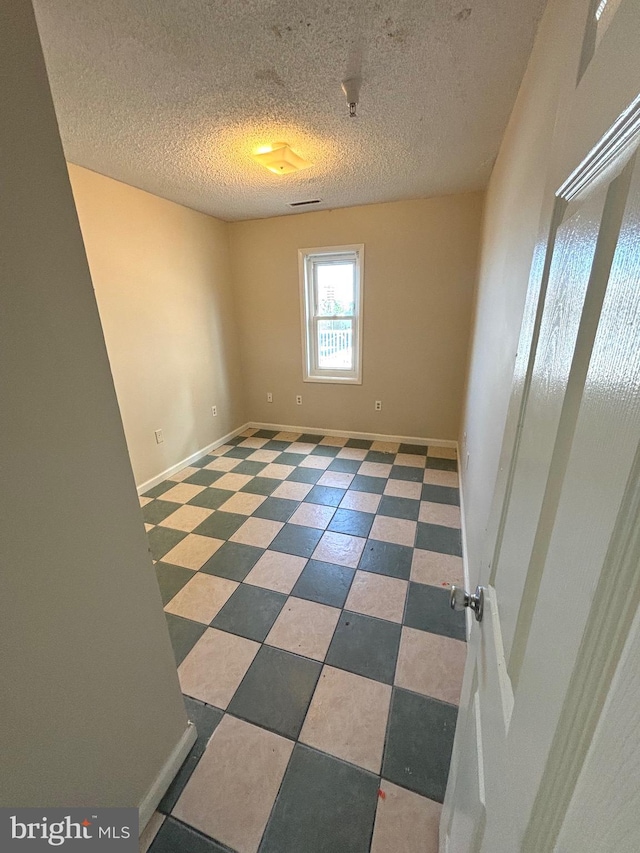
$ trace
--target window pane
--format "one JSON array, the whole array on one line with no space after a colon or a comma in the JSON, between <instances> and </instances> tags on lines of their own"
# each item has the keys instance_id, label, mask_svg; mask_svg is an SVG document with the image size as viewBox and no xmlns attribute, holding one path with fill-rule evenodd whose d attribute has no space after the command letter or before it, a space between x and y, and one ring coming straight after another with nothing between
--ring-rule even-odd
<instances>
[{"instance_id":1,"label":"window pane","mask_svg":"<svg viewBox=\"0 0 640 853\"><path fill-rule=\"evenodd\" d=\"M351 320L319 320L317 324L318 344L318 368L326 369L352 370L354 366L353 361L353 336Z\"/></svg>"},{"instance_id":2,"label":"window pane","mask_svg":"<svg viewBox=\"0 0 640 853\"><path fill-rule=\"evenodd\" d=\"M350 316L354 315L355 299L354 274L356 266L352 260L346 262L330 263L325 264L319 263L315 264L317 291L317 315L346 315Z\"/></svg>"}]
</instances>

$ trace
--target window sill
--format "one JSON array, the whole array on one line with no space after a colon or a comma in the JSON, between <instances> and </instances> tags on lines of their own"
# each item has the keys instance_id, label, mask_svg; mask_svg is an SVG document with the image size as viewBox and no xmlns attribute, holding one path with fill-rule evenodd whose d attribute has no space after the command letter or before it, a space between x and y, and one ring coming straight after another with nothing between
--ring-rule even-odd
<instances>
[{"instance_id":1,"label":"window sill","mask_svg":"<svg viewBox=\"0 0 640 853\"><path fill-rule=\"evenodd\" d=\"M362 385L362 377L353 377L325 376L320 377L310 376L303 377L303 382L310 383L335 384L343 384Z\"/></svg>"}]
</instances>

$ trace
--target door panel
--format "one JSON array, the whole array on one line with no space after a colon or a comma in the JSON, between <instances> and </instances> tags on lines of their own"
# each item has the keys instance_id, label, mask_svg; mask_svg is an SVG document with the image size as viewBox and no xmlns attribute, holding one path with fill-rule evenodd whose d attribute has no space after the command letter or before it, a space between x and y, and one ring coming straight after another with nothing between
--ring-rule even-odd
<instances>
[{"instance_id":1,"label":"door panel","mask_svg":"<svg viewBox=\"0 0 640 853\"><path fill-rule=\"evenodd\" d=\"M545 307L531 381L525 421L523 427L502 542L495 568L495 584L500 591L499 606L503 638L508 661L527 574L511 570L514 565L527 565L532 551L570 371L606 197L606 186L595 193L586 201L569 206L557 233L546 293Z\"/></svg>"},{"instance_id":2,"label":"door panel","mask_svg":"<svg viewBox=\"0 0 640 853\"><path fill-rule=\"evenodd\" d=\"M587 649L612 649L619 641L619 603L613 609L614 594L595 601L596 590L616 589L611 580L619 571L614 543L620 526L620 511L640 439L640 168L634 160L640 136L640 72L636 66L634 81L616 79L616 70L628 67L628 57L618 58L615 45L628 45L615 16L584 74L564 128L571 127L570 139L557 138L550 173L557 211L546 242L537 247L521 342L527 350L519 353L503 456L507 466L499 484L507 496L492 512L492 535L481 571L488 597L484 621L472 627L450 781L444 803L441 843L442 853L552 853L604 701L602 677L594 688ZM640 0L623 0L618 8L631 28L640 29ZM633 95L612 118L611 107L632 91Z\"/></svg>"},{"instance_id":3,"label":"door panel","mask_svg":"<svg viewBox=\"0 0 640 853\"><path fill-rule=\"evenodd\" d=\"M472 698L465 722L465 727L460 739L460 748L468 759L465 773L458 776L455 798L457 807L452 816L452 823L446 834L446 853L463 853L477 849L483 838L486 814L484 779L484 770L482 764L483 750L483 740L480 719L480 702L476 684L472 692Z\"/></svg>"},{"instance_id":4,"label":"door panel","mask_svg":"<svg viewBox=\"0 0 640 853\"><path fill-rule=\"evenodd\" d=\"M544 773L550 778L558 771L542 759L552 753L554 736L558 744L555 750L558 763L570 760L565 752L576 717L571 713L564 725L561 716L581 646L594 613L607 609L608 600L594 600L594 594L605 573L616 572L618 557L613 556L611 548L621 506L640 439L640 166L631 162L632 182L587 374L560 499L522 669L512 733L513 749L527 761L528 774L513 780L513 797L533 797ZM540 714L540 692L544 693L545 714ZM612 611L610 619L614 624L620 614ZM608 645L603 631L602 644Z\"/></svg>"}]
</instances>

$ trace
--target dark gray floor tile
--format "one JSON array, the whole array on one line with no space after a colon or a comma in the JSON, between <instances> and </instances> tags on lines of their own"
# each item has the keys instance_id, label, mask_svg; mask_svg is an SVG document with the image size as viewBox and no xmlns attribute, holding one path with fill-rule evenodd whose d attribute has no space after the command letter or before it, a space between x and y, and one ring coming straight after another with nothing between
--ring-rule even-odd
<instances>
[{"instance_id":1,"label":"dark gray floor tile","mask_svg":"<svg viewBox=\"0 0 640 853\"><path fill-rule=\"evenodd\" d=\"M432 698L419 695L394 687L382 773L383 778L438 802L443 803L449 769L457 716L457 708Z\"/></svg>"},{"instance_id":2,"label":"dark gray floor tile","mask_svg":"<svg viewBox=\"0 0 640 853\"><path fill-rule=\"evenodd\" d=\"M321 486L315 485L305 498L305 502L337 507L343 498L346 490L325 486Z\"/></svg>"},{"instance_id":3,"label":"dark gray floor tile","mask_svg":"<svg viewBox=\"0 0 640 853\"><path fill-rule=\"evenodd\" d=\"M299 525L291 524L287 523L277 535L271 543L268 549L304 557L310 557L314 550L324 531Z\"/></svg>"},{"instance_id":4,"label":"dark gray floor tile","mask_svg":"<svg viewBox=\"0 0 640 853\"><path fill-rule=\"evenodd\" d=\"M297 440L298 442L303 443L317 444L321 441L324 436L315 434L311 434L303 433Z\"/></svg>"},{"instance_id":5,"label":"dark gray floor tile","mask_svg":"<svg viewBox=\"0 0 640 853\"><path fill-rule=\"evenodd\" d=\"M260 848L260 853L348 853L368 853L378 798L379 778L366 771L300 744L296 744Z\"/></svg>"},{"instance_id":6,"label":"dark gray floor tile","mask_svg":"<svg viewBox=\"0 0 640 853\"><path fill-rule=\"evenodd\" d=\"M362 463L360 461L340 458L335 458L329 466L327 470L343 473L357 473Z\"/></svg>"},{"instance_id":7,"label":"dark gray floor tile","mask_svg":"<svg viewBox=\"0 0 640 853\"><path fill-rule=\"evenodd\" d=\"M174 502L164 501L160 499L156 499L142 507L142 512L143 518L146 523L155 525L180 508L180 504Z\"/></svg>"},{"instance_id":8,"label":"dark gray floor tile","mask_svg":"<svg viewBox=\"0 0 640 853\"><path fill-rule=\"evenodd\" d=\"M251 514L255 517L284 522L288 520L299 505L298 501L280 498L269 497Z\"/></svg>"},{"instance_id":9,"label":"dark gray floor tile","mask_svg":"<svg viewBox=\"0 0 640 853\"><path fill-rule=\"evenodd\" d=\"M227 445L236 446L242 444L246 440L246 436L237 435L233 438L226 441L225 444Z\"/></svg>"},{"instance_id":10,"label":"dark gray floor tile","mask_svg":"<svg viewBox=\"0 0 640 853\"><path fill-rule=\"evenodd\" d=\"M196 485L210 486L226 472L209 470L202 468L200 470L186 478L184 482Z\"/></svg>"},{"instance_id":11,"label":"dark gray floor tile","mask_svg":"<svg viewBox=\"0 0 640 853\"><path fill-rule=\"evenodd\" d=\"M167 817L164 822L149 849L148 853L229 853L229 849L220 845L214 841L171 817Z\"/></svg>"},{"instance_id":12,"label":"dark gray floor tile","mask_svg":"<svg viewBox=\"0 0 640 853\"><path fill-rule=\"evenodd\" d=\"M386 464L393 464L395 459L395 453L390 453L370 450L367 454L364 461Z\"/></svg>"},{"instance_id":13,"label":"dark gray floor tile","mask_svg":"<svg viewBox=\"0 0 640 853\"><path fill-rule=\"evenodd\" d=\"M214 619L210 626L260 642L264 641L286 600L287 596L274 591L241 583Z\"/></svg>"},{"instance_id":14,"label":"dark gray floor tile","mask_svg":"<svg viewBox=\"0 0 640 853\"><path fill-rule=\"evenodd\" d=\"M256 438L273 439L277 435L276 431L265 429L259 429L250 437Z\"/></svg>"},{"instance_id":15,"label":"dark gray floor tile","mask_svg":"<svg viewBox=\"0 0 640 853\"><path fill-rule=\"evenodd\" d=\"M302 467L297 467L286 479L295 482L301 482L314 485L323 474L325 470ZM300 461L306 457L300 455L299 458Z\"/></svg>"},{"instance_id":16,"label":"dark gray floor tile","mask_svg":"<svg viewBox=\"0 0 640 853\"><path fill-rule=\"evenodd\" d=\"M218 510L211 515L193 530L193 533L197 534L225 540L229 539L247 520L247 516L245 515Z\"/></svg>"},{"instance_id":17,"label":"dark gray floor tile","mask_svg":"<svg viewBox=\"0 0 640 853\"><path fill-rule=\"evenodd\" d=\"M456 460L433 457L427 457L427 461L426 466L427 468L457 472L458 469Z\"/></svg>"},{"instance_id":18,"label":"dark gray floor tile","mask_svg":"<svg viewBox=\"0 0 640 853\"><path fill-rule=\"evenodd\" d=\"M189 569L161 562L157 562L155 565L156 574L161 594L163 605L166 605L187 582L194 576L194 572Z\"/></svg>"},{"instance_id":19,"label":"dark gray floor tile","mask_svg":"<svg viewBox=\"0 0 640 853\"><path fill-rule=\"evenodd\" d=\"M147 533L150 550L154 560L159 560L184 538L187 534L185 532L163 527L155 527Z\"/></svg>"},{"instance_id":20,"label":"dark gray floor tile","mask_svg":"<svg viewBox=\"0 0 640 853\"><path fill-rule=\"evenodd\" d=\"M291 442L276 440L272 439L265 444L261 449L271 451L285 452L289 447Z\"/></svg>"},{"instance_id":21,"label":"dark gray floor tile","mask_svg":"<svg viewBox=\"0 0 640 853\"><path fill-rule=\"evenodd\" d=\"M224 455L233 458L242 459L246 460L248 456L255 452L255 448L242 447L238 446L234 446L231 450L226 451Z\"/></svg>"},{"instance_id":22,"label":"dark gray floor tile","mask_svg":"<svg viewBox=\"0 0 640 853\"><path fill-rule=\"evenodd\" d=\"M177 666L179 666L206 629L205 625L193 621L170 613L165 613L171 641Z\"/></svg>"},{"instance_id":23,"label":"dark gray floor tile","mask_svg":"<svg viewBox=\"0 0 640 853\"><path fill-rule=\"evenodd\" d=\"M184 696L185 707L189 720L195 724L197 732L197 740L159 804L158 810L166 814L170 814L204 751L210 738L223 716L223 711L187 696Z\"/></svg>"},{"instance_id":24,"label":"dark gray floor tile","mask_svg":"<svg viewBox=\"0 0 640 853\"><path fill-rule=\"evenodd\" d=\"M426 456L428 452L428 446L400 443L399 453L405 454L416 455L422 455Z\"/></svg>"},{"instance_id":25,"label":"dark gray floor tile","mask_svg":"<svg viewBox=\"0 0 640 853\"><path fill-rule=\"evenodd\" d=\"M387 684L392 684L394 676L401 633L401 626L395 623L351 612L345 610L341 615L325 660L326 663Z\"/></svg>"},{"instance_id":26,"label":"dark gray floor tile","mask_svg":"<svg viewBox=\"0 0 640 853\"><path fill-rule=\"evenodd\" d=\"M371 440L357 439L351 439L348 440L345 446L350 448L363 449L369 450L373 442Z\"/></svg>"},{"instance_id":27,"label":"dark gray floor tile","mask_svg":"<svg viewBox=\"0 0 640 853\"><path fill-rule=\"evenodd\" d=\"M387 480L385 478L356 474L349 487L352 490L378 494L383 494Z\"/></svg>"},{"instance_id":28,"label":"dark gray floor tile","mask_svg":"<svg viewBox=\"0 0 640 853\"><path fill-rule=\"evenodd\" d=\"M368 536L375 517L373 514L343 509L337 509L328 527L328 530L362 537L366 538Z\"/></svg>"},{"instance_id":29,"label":"dark gray floor tile","mask_svg":"<svg viewBox=\"0 0 640 853\"><path fill-rule=\"evenodd\" d=\"M266 467L266 463L259 462L257 461L245 460L233 469L232 473L245 474L245 475L256 476Z\"/></svg>"},{"instance_id":30,"label":"dark gray floor tile","mask_svg":"<svg viewBox=\"0 0 640 853\"><path fill-rule=\"evenodd\" d=\"M394 479L413 482L423 482L424 469L411 466L405 466L393 465L391 470L390 479Z\"/></svg>"},{"instance_id":31,"label":"dark gray floor tile","mask_svg":"<svg viewBox=\"0 0 640 853\"><path fill-rule=\"evenodd\" d=\"M226 578L240 582L244 579L264 552L264 549L243 544L227 541L218 550L204 565L200 570L201 572Z\"/></svg>"},{"instance_id":32,"label":"dark gray floor tile","mask_svg":"<svg viewBox=\"0 0 640 853\"><path fill-rule=\"evenodd\" d=\"M461 533L460 529L437 525L418 522L415 548L428 550L461 557L462 555L462 548Z\"/></svg>"},{"instance_id":33,"label":"dark gray floor tile","mask_svg":"<svg viewBox=\"0 0 640 853\"><path fill-rule=\"evenodd\" d=\"M144 494L145 497L157 498L171 488L176 485L176 481L165 480L150 489L146 492Z\"/></svg>"},{"instance_id":34,"label":"dark gray floor tile","mask_svg":"<svg viewBox=\"0 0 640 853\"><path fill-rule=\"evenodd\" d=\"M466 639L466 625L464 612L451 610L449 602L450 594L448 590L429 585L411 582L409 588L404 622L406 626L462 640Z\"/></svg>"},{"instance_id":35,"label":"dark gray floor tile","mask_svg":"<svg viewBox=\"0 0 640 853\"><path fill-rule=\"evenodd\" d=\"M202 468L212 462L213 462L216 457L206 454L197 460L190 463L190 467L195 467Z\"/></svg>"},{"instance_id":36,"label":"dark gray floor tile","mask_svg":"<svg viewBox=\"0 0 640 853\"><path fill-rule=\"evenodd\" d=\"M450 487L428 484L424 484L422 488L422 500L459 506L460 504L459 489L454 487Z\"/></svg>"},{"instance_id":37,"label":"dark gray floor tile","mask_svg":"<svg viewBox=\"0 0 640 853\"><path fill-rule=\"evenodd\" d=\"M291 465L297 467L300 463L304 457L302 454L299 454L285 451L280 454L274 461L278 464L282 464Z\"/></svg>"},{"instance_id":38,"label":"dark gray floor tile","mask_svg":"<svg viewBox=\"0 0 640 853\"><path fill-rule=\"evenodd\" d=\"M279 479L256 476L239 491L262 495L270 495L281 483Z\"/></svg>"},{"instance_id":39,"label":"dark gray floor tile","mask_svg":"<svg viewBox=\"0 0 640 853\"><path fill-rule=\"evenodd\" d=\"M263 644L228 706L229 713L293 739L298 737L322 667L321 663Z\"/></svg>"},{"instance_id":40,"label":"dark gray floor tile","mask_svg":"<svg viewBox=\"0 0 640 853\"><path fill-rule=\"evenodd\" d=\"M355 571L352 569L321 561L309 560L294 587L291 594L297 597L340 608L344 605Z\"/></svg>"},{"instance_id":41,"label":"dark gray floor tile","mask_svg":"<svg viewBox=\"0 0 640 853\"><path fill-rule=\"evenodd\" d=\"M378 514L403 519L418 521L420 506L420 501L407 498L383 495L378 508Z\"/></svg>"},{"instance_id":42,"label":"dark gray floor tile","mask_svg":"<svg viewBox=\"0 0 640 853\"><path fill-rule=\"evenodd\" d=\"M201 492L189 501L189 504L211 509L217 509L232 496L233 492L213 487L208 487Z\"/></svg>"},{"instance_id":43,"label":"dark gray floor tile","mask_svg":"<svg viewBox=\"0 0 640 853\"><path fill-rule=\"evenodd\" d=\"M406 580L410 578L413 548L406 546L374 540L367 540L359 565L360 569Z\"/></svg>"},{"instance_id":44,"label":"dark gray floor tile","mask_svg":"<svg viewBox=\"0 0 640 853\"><path fill-rule=\"evenodd\" d=\"M317 445L311 452L312 455L316 455L328 457L335 457L341 449L340 447L328 445Z\"/></svg>"}]
</instances>

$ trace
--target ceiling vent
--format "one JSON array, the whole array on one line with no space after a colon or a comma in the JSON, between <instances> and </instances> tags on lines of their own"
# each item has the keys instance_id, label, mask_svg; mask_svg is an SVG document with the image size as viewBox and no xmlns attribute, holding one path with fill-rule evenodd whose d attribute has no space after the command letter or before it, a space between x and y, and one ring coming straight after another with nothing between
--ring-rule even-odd
<instances>
[{"instance_id":1,"label":"ceiling vent","mask_svg":"<svg viewBox=\"0 0 640 853\"><path fill-rule=\"evenodd\" d=\"M310 200L300 201L296 202L288 203L288 206L295 207L313 205L321 203L322 199L312 199Z\"/></svg>"}]
</instances>

